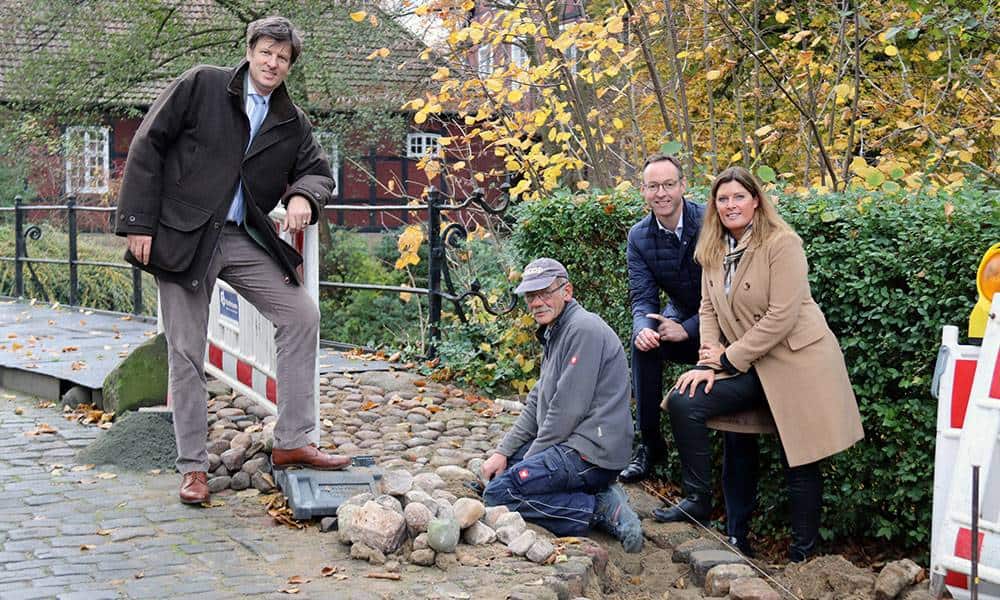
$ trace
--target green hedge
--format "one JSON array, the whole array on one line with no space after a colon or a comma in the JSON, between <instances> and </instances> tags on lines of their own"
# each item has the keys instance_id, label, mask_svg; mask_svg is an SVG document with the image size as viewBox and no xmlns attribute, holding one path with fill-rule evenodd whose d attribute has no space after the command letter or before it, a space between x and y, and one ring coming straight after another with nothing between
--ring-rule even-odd
<instances>
[{"instance_id":1,"label":"green hedge","mask_svg":"<svg viewBox=\"0 0 1000 600\"><path fill-rule=\"evenodd\" d=\"M861 409L867 439L825 463L824 538L879 540L917 553L926 553L930 538L936 403L928 393L942 325L953 324L963 328L976 296L974 278L979 259L989 245L1000 240L1000 199L995 191L966 188L951 196L888 195L862 191L802 198L777 194L781 212L803 239L809 260L812 291L841 343ZM624 248L628 228L642 213L639 202L619 197L604 199L561 195L549 200L521 205L517 210L520 226L514 238L522 257L549 255L565 262L583 304L602 315L626 340L630 329ZM760 506L754 527L756 532L771 535L788 530L784 481L776 440L763 442ZM676 456L663 472L677 482Z\"/></svg>"}]
</instances>

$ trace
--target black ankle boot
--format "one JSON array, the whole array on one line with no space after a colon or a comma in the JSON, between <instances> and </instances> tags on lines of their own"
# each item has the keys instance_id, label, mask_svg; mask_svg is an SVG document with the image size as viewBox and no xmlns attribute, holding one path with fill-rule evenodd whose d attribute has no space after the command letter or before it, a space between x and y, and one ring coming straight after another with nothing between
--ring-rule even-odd
<instances>
[{"instance_id":1,"label":"black ankle boot","mask_svg":"<svg viewBox=\"0 0 1000 600\"><path fill-rule=\"evenodd\" d=\"M709 495L705 494L691 494L680 502L677 506L658 508L653 511L654 519L660 522L698 522L707 521L711 512L711 499Z\"/></svg>"},{"instance_id":2,"label":"black ankle boot","mask_svg":"<svg viewBox=\"0 0 1000 600\"><path fill-rule=\"evenodd\" d=\"M618 479L624 483L633 483L641 481L647 478L650 474L652 463L648 447L644 444L640 444L637 448L634 457L627 467L620 473Z\"/></svg>"}]
</instances>

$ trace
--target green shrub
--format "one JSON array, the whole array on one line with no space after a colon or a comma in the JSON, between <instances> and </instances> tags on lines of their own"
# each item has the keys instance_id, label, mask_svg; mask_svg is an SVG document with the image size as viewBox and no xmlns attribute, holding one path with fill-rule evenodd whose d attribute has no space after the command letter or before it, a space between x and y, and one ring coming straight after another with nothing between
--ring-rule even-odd
<instances>
[{"instance_id":1,"label":"green shrub","mask_svg":"<svg viewBox=\"0 0 1000 600\"><path fill-rule=\"evenodd\" d=\"M486 310L480 298L468 298L461 305L466 322L462 323L453 303L446 301L443 306L442 333L437 349L440 366L433 375L437 377L450 379L462 385L475 387L481 392L492 395L514 392L526 393L535 382L540 348L534 336L534 320L523 311L523 303L515 304L514 311L497 316ZM473 233L461 247L449 250L449 269L456 293L461 294L477 286L495 311L505 311L516 298L512 293L516 283L511 281L511 274L519 272L520 262L514 255L509 240Z\"/></svg>"},{"instance_id":2,"label":"green shrub","mask_svg":"<svg viewBox=\"0 0 1000 600\"><path fill-rule=\"evenodd\" d=\"M130 269L80 265L78 269L77 305L121 312L132 312L132 275ZM26 264L23 271L25 296L49 302L69 303L70 278L68 265L35 263L33 267L37 280L32 275L32 270ZM78 259L99 262L123 263L124 240L111 234L89 235L78 235ZM68 259L68 237L65 232L43 223L41 238L27 241L28 253L31 258ZM16 293L15 264L10 261L2 261L0 265L0 294L12 296ZM155 279L144 272L142 276L144 314L155 315L157 303ZM13 257L15 253L14 230L11 216L0 228L0 256Z\"/></svg>"},{"instance_id":3,"label":"green shrub","mask_svg":"<svg viewBox=\"0 0 1000 600\"><path fill-rule=\"evenodd\" d=\"M1000 238L1000 199L995 191L967 188L952 196L881 196L865 192L800 200L789 198L779 204L784 215L803 239L809 260L812 292L840 341L860 405L867 439L827 463L825 537L853 535L884 540L926 553L929 544L932 502L936 403L929 391L942 325L953 324L963 328L976 297L975 274L982 253ZM780 485L768 485L764 493L771 503L784 494Z\"/></svg>"},{"instance_id":4,"label":"green shrub","mask_svg":"<svg viewBox=\"0 0 1000 600\"><path fill-rule=\"evenodd\" d=\"M420 339L420 326L415 304L420 299L411 299L409 303L403 301L398 293L334 288L322 288L320 301L321 323L321 338L363 346L399 348ZM404 273L393 268L394 237L386 235L374 240L367 236L336 228L331 233L331 241L323 256L322 265L323 279L329 281L386 285L405 285Z\"/></svg>"},{"instance_id":5,"label":"green shrub","mask_svg":"<svg viewBox=\"0 0 1000 600\"><path fill-rule=\"evenodd\" d=\"M861 410L867 438L851 449L825 462L823 537L877 540L913 551L926 552L930 537L936 403L928 391L943 324L963 325L975 301L975 271L982 253L1000 238L1000 200L996 192L968 187L951 196L888 195L862 191L805 198L777 195L781 212L803 239L810 264L812 292L841 343ZM548 255L565 262L583 305L603 316L627 342L630 329L625 252L627 228L643 214L638 201L625 198L572 197L566 193L547 200L518 206L519 227L513 236L521 257ZM777 440L770 437L762 443L760 504L754 530L771 535L787 528L786 494ZM663 472L676 481L679 471L675 455Z\"/></svg>"}]
</instances>

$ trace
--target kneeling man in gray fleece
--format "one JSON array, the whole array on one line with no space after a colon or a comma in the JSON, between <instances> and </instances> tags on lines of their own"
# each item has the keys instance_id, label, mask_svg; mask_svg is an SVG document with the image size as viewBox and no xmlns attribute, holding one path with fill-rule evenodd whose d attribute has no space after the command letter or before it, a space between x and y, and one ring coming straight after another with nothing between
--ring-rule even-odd
<instances>
[{"instance_id":1,"label":"kneeling man in gray fleece","mask_svg":"<svg viewBox=\"0 0 1000 600\"><path fill-rule=\"evenodd\" d=\"M483 464L482 475L489 482L483 494L486 505L504 505L559 536L585 535L594 526L619 538L626 552L639 552L643 544L642 526L623 489L615 481L619 473L629 462L634 431L629 407L630 387L628 367L622 345L614 331L597 315L586 310L573 299L573 286L564 265L550 258L539 258L526 265L517 293L523 295L538 328L537 337L544 347L539 379L527 397L526 406L497 449Z\"/></svg>"}]
</instances>

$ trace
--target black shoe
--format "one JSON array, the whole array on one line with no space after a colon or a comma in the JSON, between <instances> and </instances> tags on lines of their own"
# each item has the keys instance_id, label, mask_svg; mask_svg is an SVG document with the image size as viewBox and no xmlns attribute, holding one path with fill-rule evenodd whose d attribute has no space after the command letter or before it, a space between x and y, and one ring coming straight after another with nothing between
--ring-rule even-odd
<instances>
[{"instance_id":1,"label":"black shoe","mask_svg":"<svg viewBox=\"0 0 1000 600\"><path fill-rule=\"evenodd\" d=\"M649 476L650 472L650 464L648 447L644 444L640 444L637 448L634 456L629 464L619 475L618 480L624 483L635 483L643 480Z\"/></svg>"},{"instance_id":2,"label":"black shoe","mask_svg":"<svg viewBox=\"0 0 1000 600\"><path fill-rule=\"evenodd\" d=\"M700 522L707 521L711 512L711 503L710 499L707 495L693 494L683 500L675 506L659 508L653 511L654 518L659 522Z\"/></svg>"},{"instance_id":3,"label":"black shoe","mask_svg":"<svg viewBox=\"0 0 1000 600\"><path fill-rule=\"evenodd\" d=\"M755 555L753 548L749 542L748 538L744 537L729 536L727 539L727 543L739 550L740 553L747 558L753 558Z\"/></svg>"}]
</instances>

